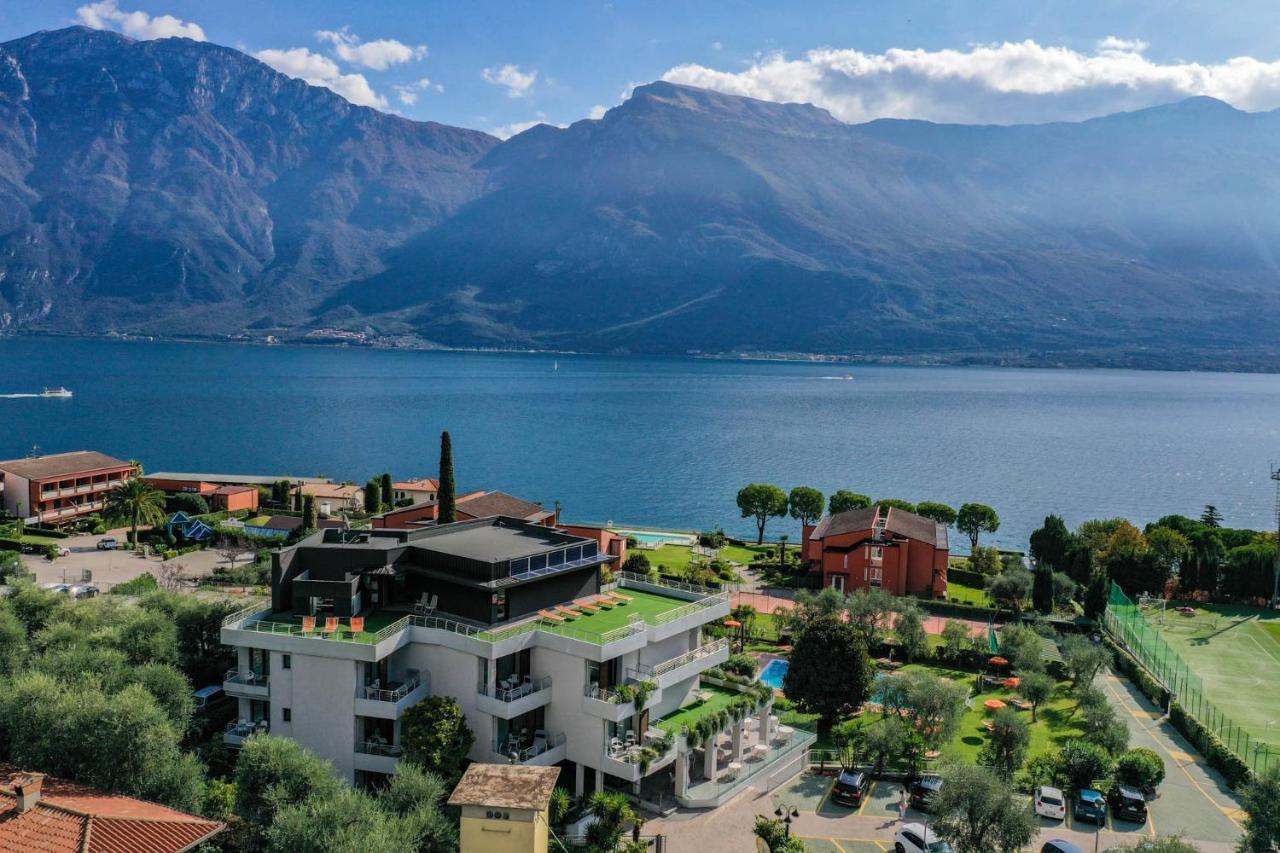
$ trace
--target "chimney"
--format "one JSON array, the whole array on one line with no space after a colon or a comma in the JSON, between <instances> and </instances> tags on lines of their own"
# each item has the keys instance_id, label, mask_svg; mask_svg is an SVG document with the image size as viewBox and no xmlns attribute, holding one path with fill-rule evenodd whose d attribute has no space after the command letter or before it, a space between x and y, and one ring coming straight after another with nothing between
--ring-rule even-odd
<instances>
[{"instance_id":1,"label":"chimney","mask_svg":"<svg viewBox=\"0 0 1280 853\"><path fill-rule=\"evenodd\" d=\"M11 778L11 783L15 790L17 801L17 810L19 814L25 813L33 809L40 802L42 785L45 774L32 772L17 773Z\"/></svg>"}]
</instances>

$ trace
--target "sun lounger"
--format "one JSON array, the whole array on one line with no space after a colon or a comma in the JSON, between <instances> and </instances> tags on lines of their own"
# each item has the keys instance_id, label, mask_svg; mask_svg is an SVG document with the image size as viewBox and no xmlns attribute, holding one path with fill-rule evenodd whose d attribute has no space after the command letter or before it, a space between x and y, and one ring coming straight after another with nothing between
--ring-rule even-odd
<instances>
[{"instance_id":1,"label":"sun lounger","mask_svg":"<svg viewBox=\"0 0 1280 853\"><path fill-rule=\"evenodd\" d=\"M573 619L585 615L583 612L561 605L557 605L556 611L569 619Z\"/></svg>"},{"instance_id":2,"label":"sun lounger","mask_svg":"<svg viewBox=\"0 0 1280 853\"><path fill-rule=\"evenodd\" d=\"M327 635L337 633L339 626L339 617L326 617L326 620L323 633Z\"/></svg>"},{"instance_id":3,"label":"sun lounger","mask_svg":"<svg viewBox=\"0 0 1280 853\"><path fill-rule=\"evenodd\" d=\"M564 617L547 610L539 610L539 616L549 621L560 623L565 621Z\"/></svg>"},{"instance_id":4,"label":"sun lounger","mask_svg":"<svg viewBox=\"0 0 1280 853\"><path fill-rule=\"evenodd\" d=\"M364 633L364 627L365 617L352 617L350 620L350 626L352 634Z\"/></svg>"},{"instance_id":5,"label":"sun lounger","mask_svg":"<svg viewBox=\"0 0 1280 853\"><path fill-rule=\"evenodd\" d=\"M316 628L316 618L313 616L304 616L302 619L302 626L301 633L306 634L313 633Z\"/></svg>"},{"instance_id":6,"label":"sun lounger","mask_svg":"<svg viewBox=\"0 0 1280 853\"><path fill-rule=\"evenodd\" d=\"M600 607L587 601L581 600L575 600L573 603L575 607L581 608L587 611L598 611Z\"/></svg>"},{"instance_id":7,"label":"sun lounger","mask_svg":"<svg viewBox=\"0 0 1280 853\"><path fill-rule=\"evenodd\" d=\"M633 597L622 594L616 591L609 591L607 595L623 604L631 602Z\"/></svg>"},{"instance_id":8,"label":"sun lounger","mask_svg":"<svg viewBox=\"0 0 1280 853\"><path fill-rule=\"evenodd\" d=\"M592 601L605 609L610 609L618 603L606 595L597 595L593 597Z\"/></svg>"}]
</instances>

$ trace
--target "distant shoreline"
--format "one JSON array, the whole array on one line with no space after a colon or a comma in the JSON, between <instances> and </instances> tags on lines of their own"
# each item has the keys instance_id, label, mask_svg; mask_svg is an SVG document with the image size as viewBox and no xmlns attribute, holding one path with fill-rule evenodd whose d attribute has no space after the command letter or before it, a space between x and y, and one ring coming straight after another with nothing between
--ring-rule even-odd
<instances>
[{"instance_id":1,"label":"distant shoreline","mask_svg":"<svg viewBox=\"0 0 1280 853\"><path fill-rule=\"evenodd\" d=\"M883 354L851 354L755 351L707 352L637 352L628 350L606 351L520 347L447 346L401 338L343 340L327 336L312 338L298 337L276 340L253 337L127 334L97 334L43 330L0 330L0 339L66 339L129 343L227 344L266 347L296 347L412 352L434 352L620 358L659 358L663 359L857 366L943 367L987 367L1042 370L1125 370L1159 372L1280 374L1280 355L1247 357L1222 355L1176 360L1151 355L1106 356L1084 352L1044 354L1022 353Z\"/></svg>"}]
</instances>

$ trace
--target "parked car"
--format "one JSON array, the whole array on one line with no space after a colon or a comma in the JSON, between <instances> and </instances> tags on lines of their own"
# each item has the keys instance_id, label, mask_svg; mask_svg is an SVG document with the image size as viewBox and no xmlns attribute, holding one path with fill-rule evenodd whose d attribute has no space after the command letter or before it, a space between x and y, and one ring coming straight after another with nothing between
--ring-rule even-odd
<instances>
[{"instance_id":1,"label":"parked car","mask_svg":"<svg viewBox=\"0 0 1280 853\"><path fill-rule=\"evenodd\" d=\"M937 776L926 776L914 783L910 788L910 805L922 811L929 811L932 800L938 795L942 788L943 782L942 778Z\"/></svg>"},{"instance_id":2,"label":"parked car","mask_svg":"<svg viewBox=\"0 0 1280 853\"><path fill-rule=\"evenodd\" d=\"M1117 785L1112 787L1107 796L1108 805L1114 817L1137 823L1145 823L1147 818L1147 808L1145 798L1141 791L1133 787L1125 785Z\"/></svg>"},{"instance_id":3,"label":"parked car","mask_svg":"<svg viewBox=\"0 0 1280 853\"><path fill-rule=\"evenodd\" d=\"M1040 849L1040 853L1086 853L1081 847L1070 841L1062 839L1051 839L1043 844Z\"/></svg>"},{"instance_id":4,"label":"parked car","mask_svg":"<svg viewBox=\"0 0 1280 853\"><path fill-rule=\"evenodd\" d=\"M42 589L53 592L57 592L65 594L70 590L70 585L64 583L54 582L42 584Z\"/></svg>"},{"instance_id":5,"label":"parked car","mask_svg":"<svg viewBox=\"0 0 1280 853\"><path fill-rule=\"evenodd\" d=\"M842 770L838 776L831 790L831 799L856 808L861 806L869 790L871 782L868 774L858 770Z\"/></svg>"},{"instance_id":6,"label":"parked car","mask_svg":"<svg viewBox=\"0 0 1280 853\"><path fill-rule=\"evenodd\" d=\"M88 584L75 587L78 591L74 593L76 598L91 598L96 597L100 594L100 590L97 586Z\"/></svg>"},{"instance_id":7,"label":"parked car","mask_svg":"<svg viewBox=\"0 0 1280 853\"><path fill-rule=\"evenodd\" d=\"M902 826L895 835L894 853L951 853L952 848L947 842L941 839L931 830L922 823L909 823Z\"/></svg>"},{"instance_id":8,"label":"parked car","mask_svg":"<svg viewBox=\"0 0 1280 853\"><path fill-rule=\"evenodd\" d=\"M114 550L119 548L119 542L114 536L105 536L96 543L97 550Z\"/></svg>"},{"instance_id":9,"label":"parked car","mask_svg":"<svg viewBox=\"0 0 1280 853\"><path fill-rule=\"evenodd\" d=\"M1036 814L1043 817L1056 820L1063 820L1066 816L1066 802L1064 794L1060 789L1049 786L1041 786L1034 789L1033 800Z\"/></svg>"},{"instance_id":10,"label":"parked car","mask_svg":"<svg viewBox=\"0 0 1280 853\"><path fill-rule=\"evenodd\" d=\"M1100 827L1105 826L1107 810L1107 805L1104 795L1099 791L1087 788L1078 790L1075 797L1073 812L1075 818L1096 822Z\"/></svg>"}]
</instances>

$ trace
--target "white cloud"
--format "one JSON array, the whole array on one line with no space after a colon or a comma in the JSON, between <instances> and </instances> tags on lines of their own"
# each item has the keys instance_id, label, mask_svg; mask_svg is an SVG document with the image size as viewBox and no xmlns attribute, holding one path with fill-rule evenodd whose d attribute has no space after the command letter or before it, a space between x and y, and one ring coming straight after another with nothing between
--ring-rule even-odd
<instances>
[{"instance_id":1,"label":"white cloud","mask_svg":"<svg viewBox=\"0 0 1280 853\"><path fill-rule=\"evenodd\" d=\"M597 104L592 107L587 117L594 120L596 120L603 118L608 108L603 105Z\"/></svg>"},{"instance_id":2,"label":"white cloud","mask_svg":"<svg viewBox=\"0 0 1280 853\"><path fill-rule=\"evenodd\" d=\"M711 49L715 51L721 51L723 48L723 43L717 40L711 43Z\"/></svg>"},{"instance_id":3,"label":"white cloud","mask_svg":"<svg viewBox=\"0 0 1280 853\"><path fill-rule=\"evenodd\" d=\"M1006 123L1077 119L1123 110L1134 109L1197 95L1216 97L1246 111L1280 107L1280 62L1238 56L1215 64L1153 61L1145 56L1145 41L1109 37L1100 41L1093 54L1027 41L973 46L966 50L891 49L882 53L826 48L813 50L793 60L780 53L763 55L743 71L723 71L692 63L667 70L662 79L771 101L808 102L825 108L841 119L855 123L881 117L918 118L938 121Z\"/></svg>"},{"instance_id":4,"label":"white cloud","mask_svg":"<svg viewBox=\"0 0 1280 853\"><path fill-rule=\"evenodd\" d=\"M526 72L521 70L517 65L507 64L499 68L491 67L483 69L481 76L487 82L505 89L508 96L514 98L523 97L529 94L536 81L538 72L534 70Z\"/></svg>"},{"instance_id":5,"label":"white cloud","mask_svg":"<svg viewBox=\"0 0 1280 853\"><path fill-rule=\"evenodd\" d=\"M345 27L338 31L324 30L318 31L316 35L319 40L331 43L334 47L334 54L339 58L351 64L374 70L382 71L392 66L424 58L428 53L426 45L411 46L394 39L382 39L364 42Z\"/></svg>"},{"instance_id":6,"label":"white cloud","mask_svg":"<svg viewBox=\"0 0 1280 853\"><path fill-rule=\"evenodd\" d=\"M396 92L401 103L405 105L412 105L417 102L420 92L429 91L443 92L443 85L434 83L429 78L422 78L409 84L394 85L393 88Z\"/></svg>"},{"instance_id":7,"label":"white cloud","mask_svg":"<svg viewBox=\"0 0 1280 853\"><path fill-rule=\"evenodd\" d=\"M354 104L387 110L388 105L386 99L376 93L362 74L344 74L333 59L301 47L289 49L269 49L257 51L254 56L281 73L303 80L310 84L330 89Z\"/></svg>"},{"instance_id":8,"label":"white cloud","mask_svg":"<svg viewBox=\"0 0 1280 853\"><path fill-rule=\"evenodd\" d=\"M198 41L205 41L206 37L202 28L197 24L183 21L171 15L152 16L142 11L126 11L118 9L117 0L102 0L79 7L76 11L77 19L84 25L94 29L106 29L115 30L136 39L145 40L173 37L183 37Z\"/></svg>"}]
</instances>

